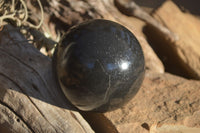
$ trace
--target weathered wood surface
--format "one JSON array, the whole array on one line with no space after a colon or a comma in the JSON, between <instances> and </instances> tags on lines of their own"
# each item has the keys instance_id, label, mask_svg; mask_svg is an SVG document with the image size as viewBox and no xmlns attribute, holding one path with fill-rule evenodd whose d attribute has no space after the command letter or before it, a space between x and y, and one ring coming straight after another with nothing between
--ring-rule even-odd
<instances>
[{"instance_id":1,"label":"weathered wood surface","mask_svg":"<svg viewBox=\"0 0 200 133\"><path fill-rule=\"evenodd\" d=\"M28 42L18 30L7 25L0 33L0 132L3 133L71 133L92 133L93 131L87 123L77 111L68 103L57 85L52 69L51 59L43 55Z\"/></svg>"},{"instance_id":2,"label":"weathered wood surface","mask_svg":"<svg viewBox=\"0 0 200 133\"><path fill-rule=\"evenodd\" d=\"M168 73L160 74L148 71L146 71L145 78L142 86L136 95L128 104L121 108L111 112L108 112L104 114L115 126L120 133L134 133L132 132L141 133L184 133L188 133L194 131L200 132L200 100L199 96L200 90L200 81L190 80L185 79ZM184 130L189 130L188 132L184 132Z\"/></svg>"},{"instance_id":3,"label":"weathered wood surface","mask_svg":"<svg viewBox=\"0 0 200 133\"><path fill-rule=\"evenodd\" d=\"M99 19L99 18L111 20L121 24L128 28L131 32L133 32L136 37L140 43L143 49L145 58L146 66L146 68L156 72L163 73L164 71L164 66L148 43L144 36L143 32L142 34L142 29L145 24L145 22L135 18L126 16L119 11L115 5L115 0L85 0L87 1L77 0L78 1L70 0L65 1L61 0L59 3L57 0L52 0L48 3L45 2L45 0L42 0L44 7L44 12L45 20L43 25L42 28L45 32L49 34L55 39L59 35L58 32L62 33L64 30L65 32L72 26L91 19ZM34 7L29 3L28 2L28 7L32 9L34 9Z\"/></svg>"},{"instance_id":4,"label":"weathered wood surface","mask_svg":"<svg viewBox=\"0 0 200 133\"><path fill-rule=\"evenodd\" d=\"M116 6L116 2L121 0L61 0L48 0L41 0L44 10L44 23L41 29L45 33L49 33L54 40L63 32L67 30L72 26L89 19L102 18L118 22L125 26L134 33L141 44L144 52L147 72L143 86L135 97L124 107L115 111L103 114L90 113L84 112L82 114L96 131L107 133L115 133L120 132L124 133L133 132L140 133L150 132L152 133L175 132L186 130L190 129L189 132L199 130L200 116L199 111L200 107L198 94L200 85L199 81L189 80L165 73L165 69L169 72L169 68L177 70L181 67L174 65L179 63L173 55L174 62L170 61L171 65L164 67L162 63L148 43L143 32L143 29L146 23L138 19L122 14ZM51 61L48 57L43 56L35 49L31 45L27 43L21 35L17 35L18 40L13 40L1 31L0 40L0 71L0 110L0 122L5 124L0 124L0 131L5 132L9 129L9 132L67 132L92 132L91 129L78 113L68 104L65 98L54 82L54 78L52 74ZM33 7L33 0L27 0L28 8L34 11L36 19L40 14L37 8ZM165 34L161 34L154 25L150 31L157 31L157 33L170 43L172 43ZM157 34L146 34L149 40L153 38L158 42L160 39ZM167 25L170 31L176 32L176 26L171 28ZM164 49L170 56L172 52ZM131 12L136 16L141 19L139 15L135 15L136 12ZM182 77L187 73L181 71ZM1 43L3 38L7 43ZM185 33L180 31L186 27L184 26L179 31L184 34ZM169 22L178 22L173 19ZM163 44L163 40L161 42L157 44ZM158 53L164 51L155 51ZM189 52L187 48L183 48ZM23 78L24 74L27 78ZM171 130L166 130L166 127ZM181 13L179 15L186 15ZM168 16L166 14L167 21ZM184 37L179 39L185 39ZM23 56L25 54L28 56Z\"/></svg>"},{"instance_id":5,"label":"weathered wood surface","mask_svg":"<svg viewBox=\"0 0 200 133\"><path fill-rule=\"evenodd\" d=\"M179 36L179 40L175 41L177 42L172 43L168 41L164 42L164 39L162 40L164 47L164 49L167 49L171 52L167 52L169 53L176 57L176 62L178 61L179 65L180 64L184 71L184 73L186 73L191 77L196 79L200 79L200 38L199 40L200 32L200 19L188 13L185 13L180 10L177 5L171 1L167 1L158 9L157 9L153 15L154 17L165 25L175 33ZM165 37L161 33L160 38L164 38ZM155 30L155 35L160 33L156 32Z\"/></svg>"}]
</instances>

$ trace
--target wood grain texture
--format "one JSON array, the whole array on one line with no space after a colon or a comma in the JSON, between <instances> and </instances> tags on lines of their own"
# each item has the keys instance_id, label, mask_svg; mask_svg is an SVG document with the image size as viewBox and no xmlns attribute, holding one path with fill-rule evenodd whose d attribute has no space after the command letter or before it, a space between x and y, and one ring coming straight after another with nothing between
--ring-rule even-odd
<instances>
[{"instance_id":1,"label":"wood grain texture","mask_svg":"<svg viewBox=\"0 0 200 133\"><path fill-rule=\"evenodd\" d=\"M61 91L56 82L52 69L51 59L43 55L28 42L18 30L10 26L5 26L3 31L0 32L0 131L6 133L22 133L67 133L92 133L93 131L87 123L77 111L70 104L63 95Z\"/></svg>"}]
</instances>

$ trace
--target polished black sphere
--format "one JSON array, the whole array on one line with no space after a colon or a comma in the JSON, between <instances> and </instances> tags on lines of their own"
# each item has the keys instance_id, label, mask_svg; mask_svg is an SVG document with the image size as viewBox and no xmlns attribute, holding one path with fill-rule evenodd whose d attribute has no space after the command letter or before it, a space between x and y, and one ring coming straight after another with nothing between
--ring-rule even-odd
<instances>
[{"instance_id":1,"label":"polished black sphere","mask_svg":"<svg viewBox=\"0 0 200 133\"><path fill-rule=\"evenodd\" d=\"M59 43L56 48L54 56L54 62L57 74L57 76L60 86L68 100L75 106L79 109L85 111L92 111L103 112L112 110L120 107L129 101L135 95L142 83L144 76L144 58L142 50L140 45L135 36L127 29L121 25L111 21L98 19L96 20L88 21L70 29L65 35Z\"/></svg>"}]
</instances>

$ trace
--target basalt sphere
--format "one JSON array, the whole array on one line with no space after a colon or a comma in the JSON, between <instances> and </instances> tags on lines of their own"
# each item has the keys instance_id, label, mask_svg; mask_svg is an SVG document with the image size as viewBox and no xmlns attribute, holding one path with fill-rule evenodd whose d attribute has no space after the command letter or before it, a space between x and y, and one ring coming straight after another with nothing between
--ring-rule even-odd
<instances>
[{"instance_id":1,"label":"basalt sphere","mask_svg":"<svg viewBox=\"0 0 200 133\"><path fill-rule=\"evenodd\" d=\"M58 80L61 88L68 100L76 107L81 110L86 111L90 111L103 112L113 110L123 106L126 103L135 95L140 87L144 77L144 58L142 50L140 45L135 36L128 29L121 25L117 23L106 20L99 19L95 20L92 20L71 28L63 37L57 46L55 51L54 58L54 62Z\"/></svg>"}]
</instances>

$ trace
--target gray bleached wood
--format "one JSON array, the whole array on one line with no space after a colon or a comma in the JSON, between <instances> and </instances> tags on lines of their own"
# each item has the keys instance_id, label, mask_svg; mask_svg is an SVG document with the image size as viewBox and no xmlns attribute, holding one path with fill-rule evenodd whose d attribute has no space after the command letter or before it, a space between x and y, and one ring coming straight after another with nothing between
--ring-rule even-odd
<instances>
[{"instance_id":1,"label":"gray bleached wood","mask_svg":"<svg viewBox=\"0 0 200 133\"><path fill-rule=\"evenodd\" d=\"M3 31L0 32L0 131L4 131L6 133L14 132L33 133L55 133L53 132L60 133L93 133L93 131L88 124L76 110L76 109L67 102L59 87L57 86L55 78L52 71L51 59L43 55L29 43L17 29L10 26L5 26Z\"/></svg>"}]
</instances>

